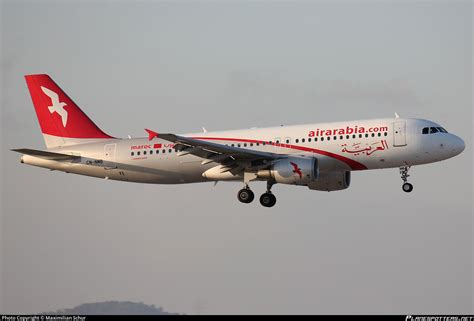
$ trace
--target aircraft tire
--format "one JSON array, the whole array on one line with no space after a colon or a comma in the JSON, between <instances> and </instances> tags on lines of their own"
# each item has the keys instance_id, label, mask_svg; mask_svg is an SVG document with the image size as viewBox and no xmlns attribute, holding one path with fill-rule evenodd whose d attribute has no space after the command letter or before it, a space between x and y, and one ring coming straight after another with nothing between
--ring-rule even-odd
<instances>
[{"instance_id":1,"label":"aircraft tire","mask_svg":"<svg viewBox=\"0 0 474 321\"><path fill-rule=\"evenodd\" d=\"M238 193L238 200L243 203L247 203L245 204L251 203L254 199L254 193L248 188L242 188Z\"/></svg>"},{"instance_id":2,"label":"aircraft tire","mask_svg":"<svg viewBox=\"0 0 474 321\"><path fill-rule=\"evenodd\" d=\"M260 200L261 205L265 207L273 207L276 203L276 197L271 193L265 193L261 195Z\"/></svg>"},{"instance_id":3,"label":"aircraft tire","mask_svg":"<svg viewBox=\"0 0 474 321\"><path fill-rule=\"evenodd\" d=\"M413 185L409 183L404 183L402 186L402 190L407 193L411 192L413 189Z\"/></svg>"}]
</instances>

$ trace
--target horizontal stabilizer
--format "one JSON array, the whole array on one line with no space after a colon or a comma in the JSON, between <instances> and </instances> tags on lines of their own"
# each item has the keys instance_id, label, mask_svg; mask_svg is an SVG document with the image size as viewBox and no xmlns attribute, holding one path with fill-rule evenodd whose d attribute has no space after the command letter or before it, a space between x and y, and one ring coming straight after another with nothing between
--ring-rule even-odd
<instances>
[{"instance_id":1,"label":"horizontal stabilizer","mask_svg":"<svg viewBox=\"0 0 474 321\"><path fill-rule=\"evenodd\" d=\"M80 159L81 157L82 156L64 154L38 150L30 149L12 149L12 151L13 151L28 155L45 159L50 160L62 161L69 160Z\"/></svg>"}]
</instances>

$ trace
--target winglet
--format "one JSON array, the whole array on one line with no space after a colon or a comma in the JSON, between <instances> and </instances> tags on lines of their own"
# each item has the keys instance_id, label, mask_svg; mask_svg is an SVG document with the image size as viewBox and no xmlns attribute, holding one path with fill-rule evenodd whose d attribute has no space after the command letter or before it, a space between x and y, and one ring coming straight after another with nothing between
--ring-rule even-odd
<instances>
[{"instance_id":1,"label":"winglet","mask_svg":"<svg viewBox=\"0 0 474 321\"><path fill-rule=\"evenodd\" d=\"M148 138L150 142L153 138L157 137L156 138L158 137L158 133L155 132L149 129L145 129L145 130L148 134L149 135Z\"/></svg>"},{"instance_id":2,"label":"winglet","mask_svg":"<svg viewBox=\"0 0 474 321\"><path fill-rule=\"evenodd\" d=\"M400 118L398 114L395 112L395 116L396 118Z\"/></svg>"}]
</instances>

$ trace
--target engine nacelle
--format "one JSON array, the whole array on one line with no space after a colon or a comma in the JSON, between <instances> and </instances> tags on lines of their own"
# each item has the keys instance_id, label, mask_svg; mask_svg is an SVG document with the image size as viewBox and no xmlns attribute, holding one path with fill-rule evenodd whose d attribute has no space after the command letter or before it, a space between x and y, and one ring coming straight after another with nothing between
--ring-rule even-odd
<instances>
[{"instance_id":1,"label":"engine nacelle","mask_svg":"<svg viewBox=\"0 0 474 321\"><path fill-rule=\"evenodd\" d=\"M319 173L318 162L317 158L289 157L274 162L269 169L261 170L257 173L257 177L267 179L273 179L276 183L300 185L305 185L319 178Z\"/></svg>"},{"instance_id":2,"label":"engine nacelle","mask_svg":"<svg viewBox=\"0 0 474 321\"><path fill-rule=\"evenodd\" d=\"M312 190L327 191L335 191L347 189L350 185L351 179L351 174L350 170L345 172L326 172L320 173L319 178L312 182L308 183L308 188Z\"/></svg>"}]
</instances>

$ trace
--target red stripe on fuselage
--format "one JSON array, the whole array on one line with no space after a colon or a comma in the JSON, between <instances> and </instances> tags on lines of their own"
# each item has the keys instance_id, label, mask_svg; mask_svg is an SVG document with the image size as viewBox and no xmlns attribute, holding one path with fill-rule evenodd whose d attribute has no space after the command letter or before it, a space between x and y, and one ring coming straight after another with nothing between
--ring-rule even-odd
<instances>
[{"instance_id":1,"label":"red stripe on fuselage","mask_svg":"<svg viewBox=\"0 0 474 321\"><path fill-rule=\"evenodd\" d=\"M364 170L369 169L363 164L346 157L330 152L318 149L301 146L296 145L275 143L273 141L271 144L267 141L256 140L248 139L232 138L212 137L191 137L193 139L206 140L230 141L234 142L255 143L266 144L278 147L293 149L308 152L310 152L330 157L336 159L345 163L353 170Z\"/></svg>"}]
</instances>

